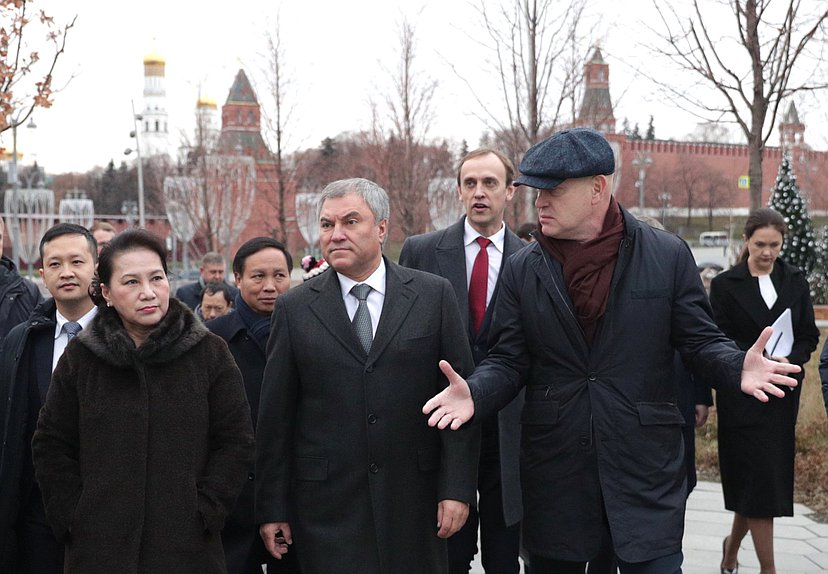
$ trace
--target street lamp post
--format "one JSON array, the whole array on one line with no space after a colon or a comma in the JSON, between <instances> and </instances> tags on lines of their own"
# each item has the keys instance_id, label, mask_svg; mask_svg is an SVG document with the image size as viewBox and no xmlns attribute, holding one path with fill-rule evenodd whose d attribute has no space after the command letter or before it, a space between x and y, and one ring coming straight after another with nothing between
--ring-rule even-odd
<instances>
[{"instance_id":1,"label":"street lamp post","mask_svg":"<svg viewBox=\"0 0 828 574\"><path fill-rule=\"evenodd\" d=\"M632 161L633 166L639 167L639 176L638 180L635 184L639 191L639 209L642 215L645 207L645 184L646 170L652 163L652 159L642 152L638 152L638 156L634 159Z\"/></svg>"},{"instance_id":2,"label":"street lamp post","mask_svg":"<svg viewBox=\"0 0 828 574\"><path fill-rule=\"evenodd\" d=\"M659 195L659 199L660 199L662 203L661 223L666 229L666 216L667 210L670 206L671 194L666 192L664 192Z\"/></svg>"},{"instance_id":3,"label":"street lamp post","mask_svg":"<svg viewBox=\"0 0 828 574\"><path fill-rule=\"evenodd\" d=\"M134 99L132 102L132 109L134 126L134 130L130 133L130 137L135 138L135 148L137 164L138 192L138 211L139 227L145 228L144 188L143 181L142 162L140 148L139 123L144 118L139 114L135 114ZM128 156L134 150L127 148L123 153Z\"/></svg>"},{"instance_id":4,"label":"street lamp post","mask_svg":"<svg viewBox=\"0 0 828 574\"><path fill-rule=\"evenodd\" d=\"M13 199L12 203L15 207L12 216L12 242L13 258L16 266L18 264L20 255L19 250L19 241L20 227L19 216L17 212L17 197L19 188L18 167L17 132L17 127L25 120L25 116L22 120L19 116L12 119L11 123L13 146L11 162L9 169L9 181ZM32 117L26 127L33 130L37 127Z\"/></svg>"}]
</instances>

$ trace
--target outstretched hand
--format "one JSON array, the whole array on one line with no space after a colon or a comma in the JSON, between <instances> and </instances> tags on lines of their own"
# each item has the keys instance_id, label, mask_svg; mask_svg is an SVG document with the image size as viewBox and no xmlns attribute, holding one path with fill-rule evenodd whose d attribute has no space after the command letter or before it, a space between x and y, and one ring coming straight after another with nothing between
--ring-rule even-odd
<instances>
[{"instance_id":1,"label":"outstretched hand","mask_svg":"<svg viewBox=\"0 0 828 574\"><path fill-rule=\"evenodd\" d=\"M454 370L446 360L439 361L439 367L449 381L448 387L430 399L423 407L423 413L429 415L428 425L442 430L449 427L453 430L457 430L463 424L470 420L474 414L474 403L467 382L458 374Z\"/></svg>"},{"instance_id":2,"label":"outstretched hand","mask_svg":"<svg viewBox=\"0 0 828 574\"><path fill-rule=\"evenodd\" d=\"M797 365L775 361L764 357L763 351L773 332L772 327L766 327L752 347L747 351L743 365L741 380L741 391L754 397L761 402L765 402L769 400L768 394L781 398L785 396L785 391L775 385L782 385L795 388L799 383L794 379L786 375L800 372L801 368Z\"/></svg>"}]
</instances>

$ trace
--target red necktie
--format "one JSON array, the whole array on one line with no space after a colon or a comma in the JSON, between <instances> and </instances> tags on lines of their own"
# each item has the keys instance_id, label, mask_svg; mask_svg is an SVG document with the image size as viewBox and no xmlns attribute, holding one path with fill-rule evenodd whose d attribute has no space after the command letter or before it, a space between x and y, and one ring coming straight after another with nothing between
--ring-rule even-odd
<instances>
[{"instance_id":1,"label":"red necktie","mask_svg":"<svg viewBox=\"0 0 828 574\"><path fill-rule=\"evenodd\" d=\"M488 283L488 268L489 266L487 248L491 241L481 236L475 239L481 247L475 259L472 270L468 293L470 317L474 334L478 333L485 314Z\"/></svg>"}]
</instances>

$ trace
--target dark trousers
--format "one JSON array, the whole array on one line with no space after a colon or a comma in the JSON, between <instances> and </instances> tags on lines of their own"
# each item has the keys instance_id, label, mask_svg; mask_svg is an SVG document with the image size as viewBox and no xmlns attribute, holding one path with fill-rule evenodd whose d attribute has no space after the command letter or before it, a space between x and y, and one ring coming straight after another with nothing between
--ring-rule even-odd
<instances>
[{"instance_id":1,"label":"dark trousers","mask_svg":"<svg viewBox=\"0 0 828 574\"><path fill-rule=\"evenodd\" d=\"M628 563L618 559L618 567L621 574L682 574L681 565L683 561L683 554L680 552L644 562ZM532 574L584 574L587 563L556 560L532 555L530 561Z\"/></svg>"},{"instance_id":2,"label":"dark trousers","mask_svg":"<svg viewBox=\"0 0 828 574\"><path fill-rule=\"evenodd\" d=\"M21 514L18 521L18 561L17 574L62 574L64 562L64 546L56 540L52 530L47 523L39 489L35 487L25 507L21 509Z\"/></svg>"},{"instance_id":3,"label":"dark trousers","mask_svg":"<svg viewBox=\"0 0 828 574\"><path fill-rule=\"evenodd\" d=\"M521 571L518 559L520 543L520 524L506 527L503 516L499 456L492 454L481 456L478 479L478 508L470 508L469 517L464 527L448 540L449 570L450 574L467 574L477 551L477 533L480 528L482 554L481 560L485 572L493 574L517 574Z\"/></svg>"}]
</instances>

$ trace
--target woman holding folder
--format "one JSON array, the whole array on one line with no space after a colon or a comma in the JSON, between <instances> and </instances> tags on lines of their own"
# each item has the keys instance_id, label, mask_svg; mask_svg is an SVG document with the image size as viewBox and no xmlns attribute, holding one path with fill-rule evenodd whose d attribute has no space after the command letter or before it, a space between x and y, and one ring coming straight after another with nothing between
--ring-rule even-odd
<instances>
[{"instance_id":1,"label":"woman holding folder","mask_svg":"<svg viewBox=\"0 0 828 574\"><path fill-rule=\"evenodd\" d=\"M723 542L722 574L738 572L738 551L743 538L750 531L763 574L774 574L773 517L793 515L795 429L800 393L799 387L786 389L786 396L782 399L771 396L769 402L763 403L740 393L717 393L719 462L726 508L735 513L731 531ZM755 211L748 217L744 230L745 245L738 264L712 279L710 297L715 319L722 330L743 349L748 349L766 326L777 324L770 343L774 348L765 350L776 360L804 366L817 345L820 334L816 325L807 281L804 272L779 258L787 227L781 215L772 209L763 208ZM790 323L785 316L776 322L789 309ZM802 383L804 371L795 376Z\"/></svg>"}]
</instances>

